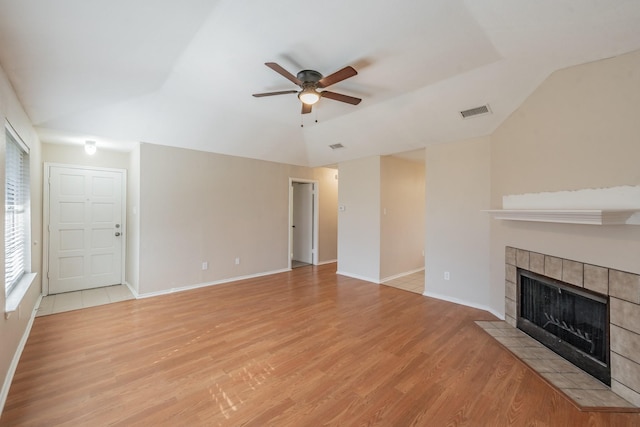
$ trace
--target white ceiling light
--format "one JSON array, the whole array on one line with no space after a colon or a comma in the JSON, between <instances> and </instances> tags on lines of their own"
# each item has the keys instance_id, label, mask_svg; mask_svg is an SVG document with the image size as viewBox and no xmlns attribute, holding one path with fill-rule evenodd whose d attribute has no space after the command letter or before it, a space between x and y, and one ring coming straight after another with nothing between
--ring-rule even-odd
<instances>
[{"instance_id":1,"label":"white ceiling light","mask_svg":"<svg viewBox=\"0 0 640 427\"><path fill-rule=\"evenodd\" d=\"M84 147L85 151L88 155L92 155L96 153L97 148L96 146L96 142L94 141L87 140L86 142L85 140L85 145Z\"/></svg>"},{"instance_id":2,"label":"white ceiling light","mask_svg":"<svg viewBox=\"0 0 640 427\"><path fill-rule=\"evenodd\" d=\"M306 87L298 94L298 98L305 104L310 105L317 103L320 98L320 94L316 91L314 87Z\"/></svg>"}]
</instances>

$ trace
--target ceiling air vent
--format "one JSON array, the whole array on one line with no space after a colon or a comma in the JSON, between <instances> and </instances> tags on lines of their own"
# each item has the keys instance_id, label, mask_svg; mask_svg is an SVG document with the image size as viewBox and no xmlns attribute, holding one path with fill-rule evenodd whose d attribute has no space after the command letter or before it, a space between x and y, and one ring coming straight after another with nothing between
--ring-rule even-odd
<instances>
[{"instance_id":1,"label":"ceiling air vent","mask_svg":"<svg viewBox=\"0 0 640 427\"><path fill-rule=\"evenodd\" d=\"M335 144L329 145L329 147L333 150L344 148L344 147L341 143L337 143Z\"/></svg>"},{"instance_id":2,"label":"ceiling air vent","mask_svg":"<svg viewBox=\"0 0 640 427\"><path fill-rule=\"evenodd\" d=\"M460 112L461 115L463 119L465 119L481 115L489 114L492 112L491 111L488 104L486 105L482 105L482 106L469 109Z\"/></svg>"}]
</instances>

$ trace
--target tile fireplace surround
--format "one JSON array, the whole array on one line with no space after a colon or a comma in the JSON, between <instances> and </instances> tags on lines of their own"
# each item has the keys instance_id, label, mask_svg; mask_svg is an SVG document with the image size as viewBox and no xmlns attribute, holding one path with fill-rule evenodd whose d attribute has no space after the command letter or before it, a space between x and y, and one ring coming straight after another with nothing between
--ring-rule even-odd
<instances>
[{"instance_id":1,"label":"tile fireplace surround","mask_svg":"<svg viewBox=\"0 0 640 427\"><path fill-rule=\"evenodd\" d=\"M610 319L610 343L611 391L640 408L640 275L574 261L506 246L505 255L505 320L510 325L516 328L517 308L517 268L547 276L609 297Z\"/></svg>"}]
</instances>

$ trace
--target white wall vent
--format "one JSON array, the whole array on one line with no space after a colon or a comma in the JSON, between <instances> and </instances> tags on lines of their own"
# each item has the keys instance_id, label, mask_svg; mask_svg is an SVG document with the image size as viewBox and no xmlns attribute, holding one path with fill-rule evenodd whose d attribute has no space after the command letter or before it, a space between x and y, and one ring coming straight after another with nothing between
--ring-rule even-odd
<instances>
[{"instance_id":1,"label":"white wall vent","mask_svg":"<svg viewBox=\"0 0 640 427\"><path fill-rule=\"evenodd\" d=\"M491 114L491 110L488 104L465 110L460 112L461 115L463 119L466 119L472 117L478 116L480 115Z\"/></svg>"},{"instance_id":2,"label":"white wall vent","mask_svg":"<svg viewBox=\"0 0 640 427\"><path fill-rule=\"evenodd\" d=\"M335 144L329 145L329 147L333 150L344 148L344 147L341 143L337 143Z\"/></svg>"}]
</instances>

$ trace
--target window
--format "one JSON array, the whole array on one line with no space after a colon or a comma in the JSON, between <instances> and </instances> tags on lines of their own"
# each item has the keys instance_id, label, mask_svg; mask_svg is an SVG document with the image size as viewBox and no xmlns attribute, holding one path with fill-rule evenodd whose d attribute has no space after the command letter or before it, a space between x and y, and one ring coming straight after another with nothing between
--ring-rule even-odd
<instances>
[{"instance_id":1,"label":"window","mask_svg":"<svg viewBox=\"0 0 640 427\"><path fill-rule=\"evenodd\" d=\"M7 297L20 282L23 277L30 269L30 215L29 172L29 149L8 124L6 130L6 148L5 165L6 169L5 184L5 290Z\"/></svg>"}]
</instances>

